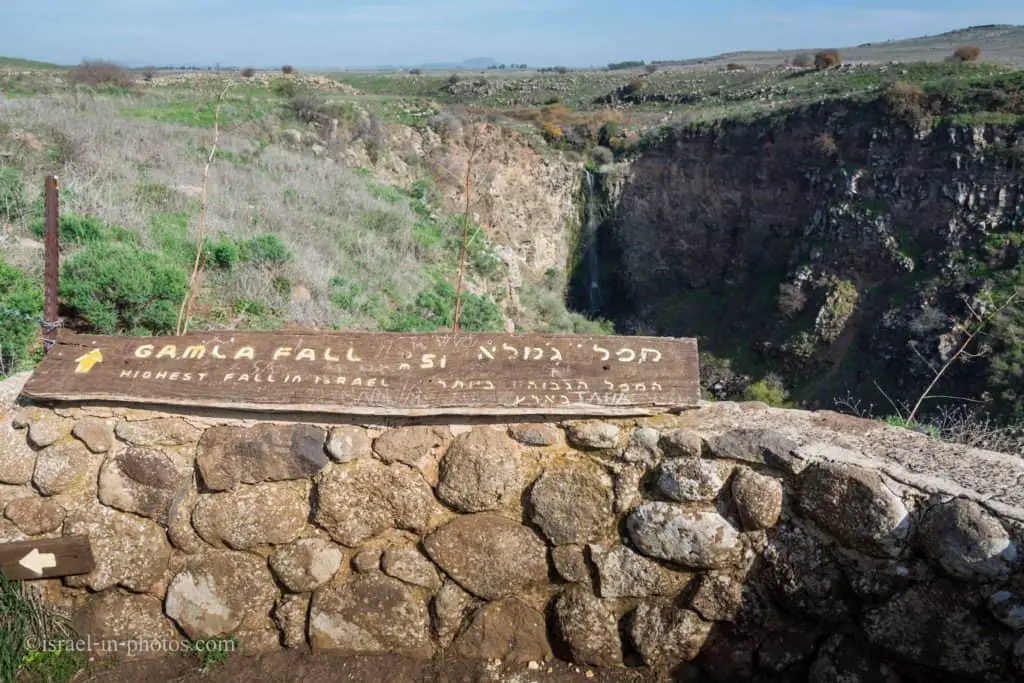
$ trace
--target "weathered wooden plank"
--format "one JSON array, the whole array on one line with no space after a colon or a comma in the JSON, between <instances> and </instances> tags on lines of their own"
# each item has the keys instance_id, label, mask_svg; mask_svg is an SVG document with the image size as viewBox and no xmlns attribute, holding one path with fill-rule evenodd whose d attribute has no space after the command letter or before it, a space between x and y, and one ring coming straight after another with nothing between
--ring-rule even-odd
<instances>
[{"instance_id":1,"label":"weathered wooden plank","mask_svg":"<svg viewBox=\"0 0 1024 683\"><path fill-rule=\"evenodd\" d=\"M24 580L41 579L89 573L94 569L94 561L88 536L66 536L58 538L0 544L0 573L10 580Z\"/></svg>"},{"instance_id":2,"label":"weathered wooden plank","mask_svg":"<svg viewBox=\"0 0 1024 683\"><path fill-rule=\"evenodd\" d=\"M178 337L115 337L63 334L25 386L22 394L36 400L80 401L85 400L231 408L262 411L415 416L438 415L642 415L696 404L699 400L699 372L696 340L675 338L489 334L485 333L431 334L200 332Z\"/></svg>"}]
</instances>

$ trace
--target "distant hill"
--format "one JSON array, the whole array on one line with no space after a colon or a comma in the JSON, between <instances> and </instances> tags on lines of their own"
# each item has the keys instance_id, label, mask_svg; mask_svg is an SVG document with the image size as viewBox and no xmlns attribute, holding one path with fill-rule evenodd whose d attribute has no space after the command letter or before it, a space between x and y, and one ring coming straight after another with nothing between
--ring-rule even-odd
<instances>
[{"instance_id":1,"label":"distant hill","mask_svg":"<svg viewBox=\"0 0 1024 683\"><path fill-rule=\"evenodd\" d=\"M60 65L51 63L24 59L11 57L6 57L0 56L0 68L25 69L46 69L65 68Z\"/></svg>"},{"instance_id":2,"label":"distant hill","mask_svg":"<svg viewBox=\"0 0 1024 683\"><path fill-rule=\"evenodd\" d=\"M1024 26L1004 25L983 25L960 29L936 35L869 43L847 47L830 45L770 51L744 51L725 53L705 58L674 61L660 63L687 66L693 65L714 66L735 63L751 66L775 65L788 60L801 53L813 53L822 49L839 49L845 62L876 63L889 61L910 62L932 62L941 61L948 57L956 47L964 45L975 45L982 49L981 61L1024 67Z\"/></svg>"},{"instance_id":3,"label":"distant hill","mask_svg":"<svg viewBox=\"0 0 1024 683\"><path fill-rule=\"evenodd\" d=\"M487 57L479 57L465 60L457 63L453 62L449 63L445 62L417 65L409 68L419 68L425 70L484 70L492 66L496 66L500 63L493 58Z\"/></svg>"}]
</instances>

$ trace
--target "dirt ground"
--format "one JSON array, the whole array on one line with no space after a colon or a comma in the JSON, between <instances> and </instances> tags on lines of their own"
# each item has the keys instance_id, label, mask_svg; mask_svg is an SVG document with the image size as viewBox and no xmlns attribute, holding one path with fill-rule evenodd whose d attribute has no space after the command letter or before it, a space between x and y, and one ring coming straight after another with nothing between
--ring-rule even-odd
<instances>
[{"instance_id":1,"label":"dirt ground","mask_svg":"<svg viewBox=\"0 0 1024 683\"><path fill-rule=\"evenodd\" d=\"M178 683L194 682L247 683L479 683L652 683L666 679L645 670L629 669L603 671L556 661L528 664L517 664L453 659L424 661L392 655L368 656L346 656L330 653L311 654L299 651L282 651L257 655L233 655L226 661L201 672L193 658L178 656L91 665L89 671L75 679L75 683L136 683L140 681Z\"/></svg>"}]
</instances>

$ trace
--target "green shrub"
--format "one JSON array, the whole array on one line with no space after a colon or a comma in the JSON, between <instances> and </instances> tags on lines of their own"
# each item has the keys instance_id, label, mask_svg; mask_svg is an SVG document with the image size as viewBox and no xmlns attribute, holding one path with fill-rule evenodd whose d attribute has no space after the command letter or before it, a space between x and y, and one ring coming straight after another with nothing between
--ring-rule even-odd
<instances>
[{"instance_id":1,"label":"green shrub","mask_svg":"<svg viewBox=\"0 0 1024 683\"><path fill-rule=\"evenodd\" d=\"M281 68L282 73L286 75L290 75L294 73L295 70L293 66L289 64L285 64Z\"/></svg>"},{"instance_id":2,"label":"green shrub","mask_svg":"<svg viewBox=\"0 0 1024 683\"><path fill-rule=\"evenodd\" d=\"M188 230L190 218L186 212L176 214L158 214L150 217L150 237L159 249L168 257L180 265L191 267L196 257L196 242L188 236Z\"/></svg>"},{"instance_id":3,"label":"green shrub","mask_svg":"<svg viewBox=\"0 0 1024 683\"><path fill-rule=\"evenodd\" d=\"M894 117L916 127L925 117L923 106L926 98L924 91L917 87L904 82L898 82L890 86L886 93L886 101L889 112Z\"/></svg>"},{"instance_id":4,"label":"green shrub","mask_svg":"<svg viewBox=\"0 0 1024 683\"><path fill-rule=\"evenodd\" d=\"M185 269L162 253L140 250L133 245L100 242L89 245L69 258L62 266L60 293L61 299L71 316L79 319L93 331L102 334L167 334L174 330L179 306L187 290L188 277Z\"/></svg>"},{"instance_id":5,"label":"green shrub","mask_svg":"<svg viewBox=\"0 0 1024 683\"><path fill-rule=\"evenodd\" d=\"M101 242L119 242L131 244L138 244L139 240L138 235L132 231L118 226L112 226L105 224L96 218L69 213L60 215L59 244L63 246L80 245ZM45 224L43 219L35 219L29 226L32 233L42 240L45 236Z\"/></svg>"},{"instance_id":6,"label":"green shrub","mask_svg":"<svg viewBox=\"0 0 1024 683\"><path fill-rule=\"evenodd\" d=\"M282 265L292 260L293 255L286 246L276 234L268 233L253 238L240 244L240 256L242 261L256 262L268 265Z\"/></svg>"},{"instance_id":7,"label":"green shrub","mask_svg":"<svg viewBox=\"0 0 1024 683\"><path fill-rule=\"evenodd\" d=\"M207 263L221 269L231 271L240 259L241 249L237 243L222 235L216 242L208 242L206 246L206 253Z\"/></svg>"},{"instance_id":8,"label":"green shrub","mask_svg":"<svg viewBox=\"0 0 1024 683\"><path fill-rule=\"evenodd\" d=\"M591 158L596 165L611 164L614 160L614 154L611 149L601 146L597 146L591 149L590 154Z\"/></svg>"},{"instance_id":9,"label":"green shrub","mask_svg":"<svg viewBox=\"0 0 1024 683\"><path fill-rule=\"evenodd\" d=\"M749 401L759 401L770 406L783 408L792 406L788 400L789 394L780 378L773 375L768 375L763 379L748 386L744 392L744 400Z\"/></svg>"},{"instance_id":10,"label":"green shrub","mask_svg":"<svg viewBox=\"0 0 1024 683\"><path fill-rule=\"evenodd\" d=\"M39 326L36 321L42 316L43 306L43 295L42 288L17 269L0 259L0 376L18 371L29 361L38 340Z\"/></svg>"},{"instance_id":11,"label":"green shrub","mask_svg":"<svg viewBox=\"0 0 1024 683\"><path fill-rule=\"evenodd\" d=\"M0 167L0 221L13 221L18 219L25 213L27 206L23 177L18 169L7 167Z\"/></svg>"},{"instance_id":12,"label":"green shrub","mask_svg":"<svg viewBox=\"0 0 1024 683\"><path fill-rule=\"evenodd\" d=\"M397 332L430 332L451 328L453 323L456 295L455 286L443 280L436 280L433 285L421 291L414 303L398 308L382 326L386 331ZM497 305L492 300L464 291L461 297L460 329L464 331L499 331L502 327L502 317Z\"/></svg>"}]
</instances>

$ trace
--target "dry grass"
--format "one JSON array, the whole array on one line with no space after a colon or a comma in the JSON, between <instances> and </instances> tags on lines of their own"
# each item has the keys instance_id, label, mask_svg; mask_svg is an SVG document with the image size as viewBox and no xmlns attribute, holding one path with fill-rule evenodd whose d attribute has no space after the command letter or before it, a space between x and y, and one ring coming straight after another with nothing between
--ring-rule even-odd
<instances>
[{"instance_id":1,"label":"dry grass","mask_svg":"<svg viewBox=\"0 0 1024 683\"><path fill-rule=\"evenodd\" d=\"M342 323L355 328L375 328L371 315L341 320L328 300L330 278L355 276L373 289L395 299L409 298L424 285L417 243L413 236L414 215L405 205L389 203L372 195L364 179L336 164L273 145L261 151L237 130L221 133L220 148L235 158L251 158L244 166L219 160L209 178L208 234L244 239L265 233L277 233L296 257L276 273L238 271L220 281L211 275L209 285L228 288L230 307L232 298L271 299L273 277L284 277L308 290L310 298L285 304L298 323L320 326ZM198 198L209 141L208 131L119 117L116 98L52 96L13 101L4 108L4 121L13 128L29 131L52 149L55 140L67 151L56 162L44 154L29 155L18 161L30 180L52 172L62 177L62 210L89 215L139 232L145 246L154 246L149 224L154 213L188 212L192 215L190 237L194 240L198 231ZM158 209L140 188L144 185L164 195ZM23 235L29 235L26 220L14 228Z\"/></svg>"}]
</instances>

